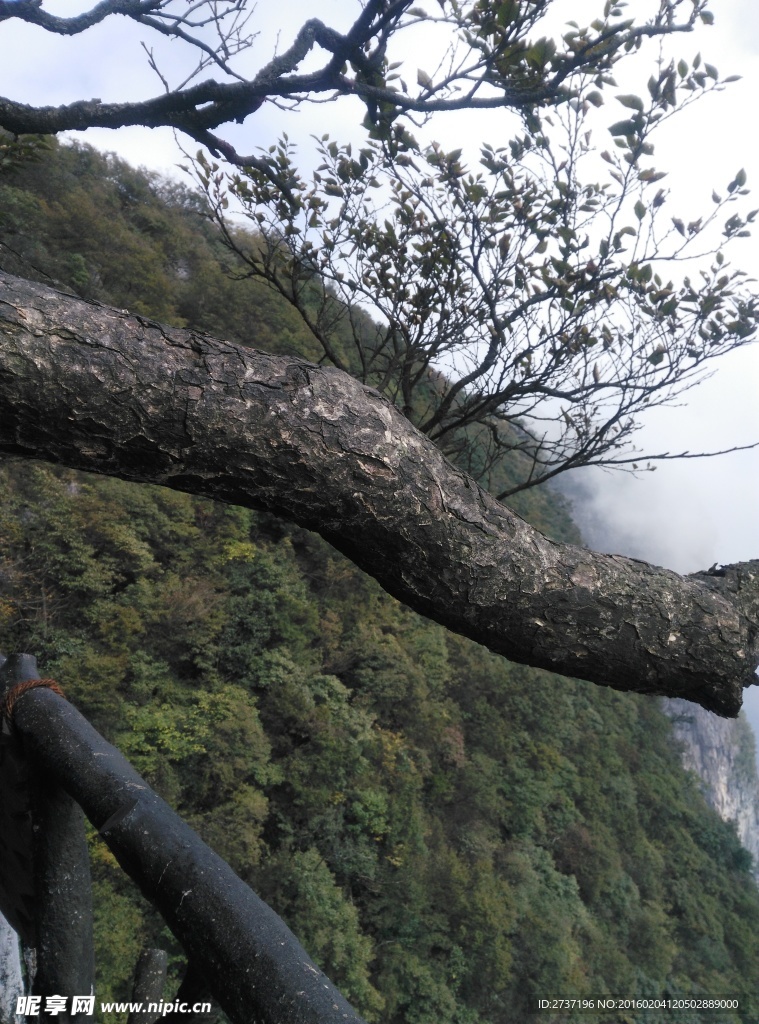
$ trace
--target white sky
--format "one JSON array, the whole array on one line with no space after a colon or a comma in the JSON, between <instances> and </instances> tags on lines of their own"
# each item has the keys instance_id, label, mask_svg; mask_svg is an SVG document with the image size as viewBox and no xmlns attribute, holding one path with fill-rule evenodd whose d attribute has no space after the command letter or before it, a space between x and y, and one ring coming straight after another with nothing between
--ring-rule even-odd
<instances>
[{"instance_id":1,"label":"white sky","mask_svg":"<svg viewBox=\"0 0 759 1024\"><path fill-rule=\"evenodd\" d=\"M656 472L636 477L587 470L578 475L587 540L594 547L630 554L685 572L759 556L759 449L714 459L660 464ZM740 74L744 80L695 107L667 127L657 146L657 167L671 171L667 182L675 200L698 211L709 209L711 188L723 189L741 166L747 168L749 188L759 184L759 144L755 139L755 113L759 84L759 4L756 0L712 0L716 26L677 40L677 52L689 60L700 51L723 75ZM2 25L3 60L0 69L0 95L36 104L51 104L98 97L104 101L154 96L162 90L139 45L141 38L155 46L163 69L181 67L182 45L155 41L123 20L110 19L77 39L60 38L13 22ZM759 441L759 348L726 357L716 377L686 395L687 407L652 412L639 444L655 451L721 448ZM267 104L245 126L235 126L228 134L244 153L275 141L283 130L295 139L328 131L337 139L354 133L361 114L356 106L346 102L306 108L301 114L287 114ZM179 160L171 131L121 128L83 133L95 146L116 151L132 163L171 173ZM312 2L258 0L255 27L262 29L259 41L244 59L251 72L270 55L279 30L280 48L288 46L301 23L315 14ZM470 145L475 152L479 141L494 142L499 129L507 138L508 114L436 119L433 130L444 146ZM357 0L320 0L317 16L337 29L346 28L357 12ZM566 16L585 25L602 10L604 0L565 0ZM759 237L741 242L732 261L759 278ZM65 15L89 6L78 0L45 0L45 8ZM408 80L415 80L417 67L424 67L424 42L420 35L409 57ZM749 699L759 726L759 687ZM635 0L628 8L638 14L646 4ZM611 103L608 120L617 119Z\"/></svg>"}]
</instances>

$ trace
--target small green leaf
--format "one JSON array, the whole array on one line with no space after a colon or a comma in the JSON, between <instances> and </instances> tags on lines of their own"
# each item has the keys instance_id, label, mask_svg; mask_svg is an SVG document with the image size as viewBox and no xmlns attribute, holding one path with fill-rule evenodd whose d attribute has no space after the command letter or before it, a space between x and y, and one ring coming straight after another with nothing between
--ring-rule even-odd
<instances>
[{"instance_id":1,"label":"small green leaf","mask_svg":"<svg viewBox=\"0 0 759 1024\"><path fill-rule=\"evenodd\" d=\"M613 136L628 136L636 134L639 122L635 120L625 120L623 121L617 122L608 129Z\"/></svg>"},{"instance_id":2,"label":"small green leaf","mask_svg":"<svg viewBox=\"0 0 759 1024\"><path fill-rule=\"evenodd\" d=\"M638 176L640 181L648 183L658 181L667 176L666 172L659 172L652 168L641 170Z\"/></svg>"},{"instance_id":3,"label":"small green leaf","mask_svg":"<svg viewBox=\"0 0 759 1024\"><path fill-rule=\"evenodd\" d=\"M496 16L497 22L502 28L512 23L519 12L519 8L517 0L505 0L499 7Z\"/></svg>"},{"instance_id":4,"label":"small green leaf","mask_svg":"<svg viewBox=\"0 0 759 1024\"><path fill-rule=\"evenodd\" d=\"M615 98L624 106L628 108L643 112L644 108L644 104L639 96L631 94L627 94L623 95L620 95Z\"/></svg>"}]
</instances>

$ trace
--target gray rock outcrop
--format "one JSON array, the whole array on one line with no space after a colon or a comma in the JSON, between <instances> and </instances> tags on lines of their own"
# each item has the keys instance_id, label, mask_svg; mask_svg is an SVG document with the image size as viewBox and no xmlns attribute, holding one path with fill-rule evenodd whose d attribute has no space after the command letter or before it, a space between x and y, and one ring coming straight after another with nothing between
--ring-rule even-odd
<instances>
[{"instance_id":1,"label":"gray rock outcrop","mask_svg":"<svg viewBox=\"0 0 759 1024\"><path fill-rule=\"evenodd\" d=\"M759 883L759 779L756 766L755 739L751 726L743 715L737 719L724 719L685 700L675 699L665 701L665 711L672 720L676 739L683 745L683 764L700 778L706 799L723 820L735 822L741 844L754 856L754 876Z\"/></svg>"}]
</instances>

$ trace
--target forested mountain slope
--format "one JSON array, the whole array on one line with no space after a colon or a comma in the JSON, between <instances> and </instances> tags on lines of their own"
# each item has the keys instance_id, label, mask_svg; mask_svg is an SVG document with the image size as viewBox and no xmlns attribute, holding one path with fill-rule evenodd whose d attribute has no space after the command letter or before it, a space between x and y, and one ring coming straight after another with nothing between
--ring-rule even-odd
<instances>
[{"instance_id":1,"label":"forested mountain slope","mask_svg":"<svg viewBox=\"0 0 759 1024\"><path fill-rule=\"evenodd\" d=\"M759 1019L759 895L734 830L720 821L680 765L669 722L655 702L513 665L409 612L315 536L266 516L172 492L10 460L0 465L0 651L31 650L72 700L243 877L284 916L303 943L368 1020L393 1024L513 1024L544 1019L529 1013L538 997L719 995L741 999L741 1013L710 1012L711 1022ZM256 345L311 353L308 336L293 314L256 282L232 282L223 270L224 256L195 196L84 148L55 146L38 161L0 174L0 264L9 272L51 280L80 294L244 342L255 324ZM141 946L162 943L179 953L100 841L94 838L100 998L125 994ZM554 496L538 490L520 496L519 512L553 535L573 536L574 528ZM633 1012L594 1020L671 1021L671 1013Z\"/></svg>"}]
</instances>

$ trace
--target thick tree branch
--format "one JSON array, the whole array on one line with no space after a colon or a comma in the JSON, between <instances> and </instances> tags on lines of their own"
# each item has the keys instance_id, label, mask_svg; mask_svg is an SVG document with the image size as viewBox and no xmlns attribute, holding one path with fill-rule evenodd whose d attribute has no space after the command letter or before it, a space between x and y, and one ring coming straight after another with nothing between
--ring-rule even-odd
<instances>
[{"instance_id":1,"label":"thick tree branch","mask_svg":"<svg viewBox=\"0 0 759 1024\"><path fill-rule=\"evenodd\" d=\"M175 127L194 137L199 133L233 121L241 122L258 109L266 98L335 92L343 79L339 70L349 58L365 63L363 46L380 31L386 31L387 14L377 20L379 4L374 0L345 37L317 19L310 19L302 26L290 48L270 61L250 81L218 82L210 80L186 88L170 91L146 101L103 103L98 99L83 100L66 105L35 107L0 96L0 127L14 134L51 134L94 127L117 128L130 125ZM163 5L107 0L81 19L65 19L66 30L55 17L56 29L46 23L42 26L60 32L76 33L114 13L126 14L142 22L145 11ZM316 72L304 75L293 74L316 44L330 54L327 64ZM25 4L19 10L30 15L25 20L51 19L34 5ZM396 9L391 21L397 21L410 0L393 4ZM0 0L0 22L7 4ZM180 34L180 27L176 25L170 34ZM184 38L187 43L198 45L194 40ZM69 21L77 21L77 27L69 26Z\"/></svg>"},{"instance_id":2,"label":"thick tree branch","mask_svg":"<svg viewBox=\"0 0 759 1024\"><path fill-rule=\"evenodd\" d=\"M688 698L724 715L738 714L742 688L754 682L759 653L759 561L687 577L635 560L550 542L453 466L381 396L340 371L319 367L297 358L269 356L58 293L43 286L0 274L0 452L60 462L75 468L160 484L230 502L267 510L317 531L410 607L516 661L627 690Z\"/></svg>"},{"instance_id":3,"label":"thick tree branch","mask_svg":"<svg viewBox=\"0 0 759 1024\"><path fill-rule=\"evenodd\" d=\"M91 9L75 16L67 18L52 14L42 8L42 0L0 0L0 21L18 19L37 26L55 34L72 36L79 34L96 25L113 15L120 14L138 20L146 14L158 11L165 5L165 0L102 0Z\"/></svg>"},{"instance_id":4,"label":"thick tree branch","mask_svg":"<svg viewBox=\"0 0 759 1024\"><path fill-rule=\"evenodd\" d=\"M567 84L574 75L609 71L620 57L644 39L692 31L706 0L694 0L689 16L678 24L673 19L680 0L664 0L660 14L652 22L636 26L629 22L611 22L556 54L539 69L501 72L501 46L483 41L473 29L472 11L455 9L427 21L448 24L455 40L461 35L473 59L455 63L450 73L415 94L385 82L384 69L388 40L417 18L404 19L414 0L369 0L349 32L341 34L315 17L303 23L289 49L274 57L251 78L244 78L230 66L228 57L248 47L251 38L237 38L241 27L221 28L223 19L245 11L246 0L231 1L227 9L203 18L196 13L208 0L200 0L187 12L173 13L168 0L102 0L90 10L69 19L44 11L39 0L0 0L0 22L17 18L59 35L77 35L117 14L160 34L178 39L200 54L200 63L192 78L211 62L235 80L220 82L209 80L184 88L176 88L149 100L103 103L96 98L57 106L35 107L0 96L0 127L14 134L51 134L94 127L118 128L124 126L173 127L198 140L199 135L235 121L244 122L267 99L287 99L296 102L328 95L355 95L365 104L371 120L376 122L379 110L388 123L402 113L424 116L440 111L511 108L523 110L567 100L573 93ZM299 75L298 69L316 46L328 55L321 68ZM219 40L212 44L187 31L201 29L212 22L216 24ZM533 26L533 18L525 17L524 32Z\"/></svg>"}]
</instances>

